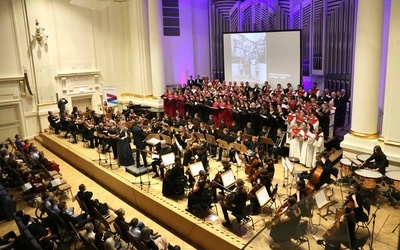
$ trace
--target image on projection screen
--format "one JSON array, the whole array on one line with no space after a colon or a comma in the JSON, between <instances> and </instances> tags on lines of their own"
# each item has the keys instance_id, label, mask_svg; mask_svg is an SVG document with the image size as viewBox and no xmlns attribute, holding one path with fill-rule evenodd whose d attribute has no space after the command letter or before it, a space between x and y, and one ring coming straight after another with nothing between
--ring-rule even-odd
<instances>
[{"instance_id":1,"label":"image on projection screen","mask_svg":"<svg viewBox=\"0 0 400 250\"><path fill-rule=\"evenodd\" d=\"M284 84L289 82L293 84L298 84L300 80L300 31L280 31L278 32L235 33L228 33L224 34L224 59L225 81L248 81L252 84L257 83L262 83L267 80L273 88L279 83Z\"/></svg>"}]
</instances>

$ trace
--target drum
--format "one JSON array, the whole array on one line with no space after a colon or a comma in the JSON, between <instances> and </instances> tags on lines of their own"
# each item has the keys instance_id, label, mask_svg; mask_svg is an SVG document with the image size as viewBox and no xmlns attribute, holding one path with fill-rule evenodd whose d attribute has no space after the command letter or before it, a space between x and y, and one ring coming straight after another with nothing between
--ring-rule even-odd
<instances>
[{"instance_id":1,"label":"drum","mask_svg":"<svg viewBox=\"0 0 400 250\"><path fill-rule=\"evenodd\" d=\"M341 165L342 177L345 177L352 176L353 172L352 171L352 162L348 159L344 158L340 160Z\"/></svg>"},{"instance_id":2,"label":"drum","mask_svg":"<svg viewBox=\"0 0 400 250\"><path fill-rule=\"evenodd\" d=\"M354 171L358 177L359 184L360 182L362 187L362 188L367 189L375 189L375 188L377 184L377 180L382 178L382 174L378 172L366 169L358 169Z\"/></svg>"},{"instance_id":3,"label":"drum","mask_svg":"<svg viewBox=\"0 0 400 250\"><path fill-rule=\"evenodd\" d=\"M357 159L362 162L364 162L372 155L366 154L360 154L356 156ZM374 160L370 161L373 162L374 162Z\"/></svg>"},{"instance_id":4,"label":"drum","mask_svg":"<svg viewBox=\"0 0 400 250\"><path fill-rule=\"evenodd\" d=\"M365 163L365 164L364 165L363 167L366 168L371 168L374 164L374 159L367 163L364 162L366 162L366 160L372 155L366 154L360 154L356 156L357 160L362 161L360 162Z\"/></svg>"},{"instance_id":5,"label":"drum","mask_svg":"<svg viewBox=\"0 0 400 250\"><path fill-rule=\"evenodd\" d=\"M386 177L390 179L391 179L392 183L391 188L392 186L395 190L400 192L400 170L393 170L395 171L390 171L386 172Z\"/></svg>"}]
</instances>

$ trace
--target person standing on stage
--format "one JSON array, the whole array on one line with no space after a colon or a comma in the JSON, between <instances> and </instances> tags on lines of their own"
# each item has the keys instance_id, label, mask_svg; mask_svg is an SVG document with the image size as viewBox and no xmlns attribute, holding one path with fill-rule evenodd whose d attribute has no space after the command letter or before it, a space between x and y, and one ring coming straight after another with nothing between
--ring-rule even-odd
<instances>
[{"instance_id":1,"label":"person standing on stage","mask_svg":"<svg viewBox=\"0 0 400 250\"><path fill-rule=\"evenodd\" d=\"M145 169L146 168L148 167L146 156L146 152L143 151L144 148L145 150L147 133L142 129L143 123L142 121L138 121L131 129L131 131L133 134L134 140L134 144L136 147L136 166L139 167L140 165L140 156L141 154L143 161Z\"/></svg>"},{"instance_id":2,"label":"person standing on stage","mask_svg":"<svg viewBox=\"0 0 400 250\"><path fill-rule=\"evenodd\" d=\"M112 120L110 120L109 125L108 134L110 137L110 143L106 150L106 152L108 151L111 146L113 152L114 160L117 160L118 158L118 154L117 139L119 135L119 130L117 126L116 127L116 122Z\"/></svg>"},{"instance_id":3,"label":"person standing on stage","mask_svg":"<svg viewBox=\"0 0 400 250\"><path fill-rule=\"evenodd\" d=\"M119 132L118 149L118 153L119 165L122 166L129 166L133 165L134 162L131 149L130 142L131 140L129 134L128 129L125 125L125 122L120 122L119 124L120 134Z\"/></svg>"}]
</instances>

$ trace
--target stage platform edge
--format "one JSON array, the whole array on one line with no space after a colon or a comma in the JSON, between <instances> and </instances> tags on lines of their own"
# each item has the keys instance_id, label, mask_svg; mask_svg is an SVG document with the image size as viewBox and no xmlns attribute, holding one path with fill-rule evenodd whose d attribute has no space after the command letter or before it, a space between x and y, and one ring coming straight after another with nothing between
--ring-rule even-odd
<instances>
[{"instance_id":1,"label":"stage platform edge","mask_svg":"<svg viewBox=\"0 0 400 250\"><path fill-rule=\"evenodd\" d=\"M223 233L217 229L212 225L207 225L200 219L175 206L166 197L159 197L149 192L143 191L137 186L108 169L103 168L84 155L58 142L56 136L43 133L41 136L43 140L42 145L57 155L72 166L81 172L136 209L138 209L172 232L177 234L183 240L201 249L241 249L244 245L240 238L236 239L229 235ZM77 192L77 187L73 187L73 191Z\"/></svg>"}]
</instances>

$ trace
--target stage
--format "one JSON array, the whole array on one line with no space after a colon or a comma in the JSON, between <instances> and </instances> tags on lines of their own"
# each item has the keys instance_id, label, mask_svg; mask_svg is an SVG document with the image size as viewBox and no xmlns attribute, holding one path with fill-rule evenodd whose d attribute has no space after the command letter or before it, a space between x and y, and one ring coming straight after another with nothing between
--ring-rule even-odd
<instances>
[{"instance_id":1,"label":"stage","mask_svg":"<svg viewBox=\"0 0 400 250\"><path fill-rule=\"evenodd\" d=\"M249 224L246 233L241 237L230 230L225 228L220 224L223 220L222 211L218 204L218 217L215 211L210 210L211 214L198 214L194 215L185 211L187 203L187 197L167 198L162 195L162 182L160 178L152 179L153 173L146 174L141 177L136 177L126 172L124 167L120 167L113 161L113 170L110 169L108 155L101 154L101 165L99 165L97 150L84 147L82 141L75 145L65 139L53 134L41 133L43 147L47 148L81 172L133 207L163 226L189 243L200 249L240 249L258 232L265 226L264 222L271 219L270 215L263 214L256 216L252 216L256 223L254 231ZM397 234L390 233L397 224L400 212L394 208L384 203L378 212L375 233L383 226L387 214L392 213L393 215L380 232L379 239L374 242L374 248L397 249ZM328 221L322 220L320 226L316 227L316 232L307 234L310 242L311 249L323 249L316 242L333 223L334 217L328 217ZM282 189L283 179L283 172L281 164L275 164L276 170L273 184L279 184L277 205L286 198L290 191L294 193L295 189ZM269 230L264 230L262 234L253 241L246 249L269 248ZM334 186L334 197L339 202L337 206L341 205L341 194L347 195L348 187ZM220 163L210 159L210 178L214 178L217 167L221 168ZM239 178L246 179L243 167L238 169L235 163L231 168ZM308 170L297 163L296 170ZM151 185L144 184L141 189L140 180L144 182L150 181ZM314 223L318 223L318 216L315 212ZM306 249L307 244L303 244L299 249ZM375 211L375 206L371 206L371 213ZM104 160L106 156L108 160L106 164ZM289 244L286 248L292 248ZM247 186L251 185L246 181Z\"/></svg>"}]
</instances>

